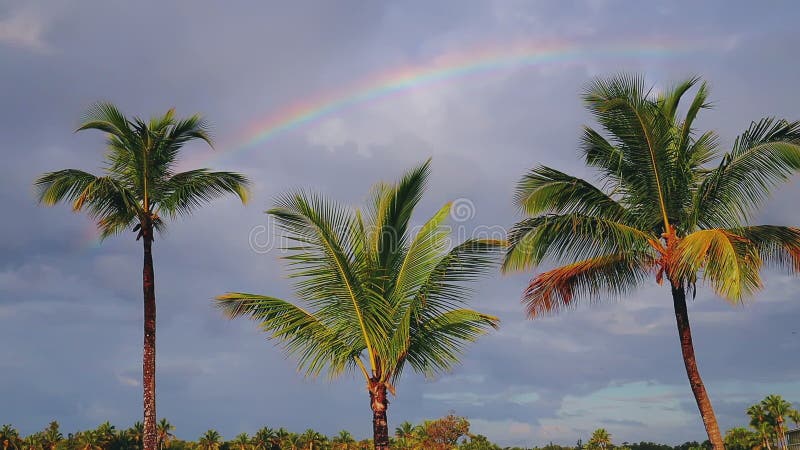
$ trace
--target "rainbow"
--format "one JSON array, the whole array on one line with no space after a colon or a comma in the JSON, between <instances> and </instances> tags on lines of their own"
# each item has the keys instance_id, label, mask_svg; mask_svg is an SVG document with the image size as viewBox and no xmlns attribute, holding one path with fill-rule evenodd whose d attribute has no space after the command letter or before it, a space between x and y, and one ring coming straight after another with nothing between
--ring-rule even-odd
<instances>
[{"instance_id":1,"label":"rainbow","mask_svg":"<svg viewBox=\"0 0 800 450\"><path fill-rule=\"evenodd\" d=\"M320 93L277 109L247 127L219 150L199 159L187 157L186 168L193 168L200 162L228 157L259 146L284 132L309 124L357 105L414 89L466 76L490 72L555 64L577 63L587 61L610 60L622 62L634 59L663 59L703 50L710 47L697 42L658 39L629 41L622 43L587 45L565 42L545 41L508 43L476 47L463 51L444 54L423 63L397 67L370 75L344 88ZM96 230L91 239L82 239L85 247L97 247L97 234Z\"/></svg>"},{"instance_id":2,"label":"rainbow","mask_svg":"<svg viewBox=\"0 0 800 450\"><path fill-rule=\"evenodd\" d=\"M562 63L570 63L603 59L663 58L700 50L697 43L662 40L640 41L606 45L583 45L559 42L528 42L472 48L468 51L446 54L421 64L398 67L371 75L346 88L323 93L301 100L278 109L250 125L229 145L223 146L222 154L237 153L264 143L282 133L313 122L359 104L435 83L481 73Z\"/></svg>"}]
</instances>

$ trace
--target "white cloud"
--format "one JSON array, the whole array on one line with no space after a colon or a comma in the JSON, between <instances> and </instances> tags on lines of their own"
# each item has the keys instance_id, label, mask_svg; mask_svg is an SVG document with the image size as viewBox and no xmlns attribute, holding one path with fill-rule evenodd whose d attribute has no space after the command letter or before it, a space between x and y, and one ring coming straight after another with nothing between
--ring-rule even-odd
<instances>
[{"instance_id":1,"label":"white cloud","mask_svg":"<svg viewBox=\"0 0 800 450\"><path fill-rule=\"evenodd\" d=\"M46 52L52 50L45 40L47 21L45 16L31 8L23 8L12 12L4 17L0 17L0 44L4 44L28 49L41 52Z\"/></svg>"}]
</instances>

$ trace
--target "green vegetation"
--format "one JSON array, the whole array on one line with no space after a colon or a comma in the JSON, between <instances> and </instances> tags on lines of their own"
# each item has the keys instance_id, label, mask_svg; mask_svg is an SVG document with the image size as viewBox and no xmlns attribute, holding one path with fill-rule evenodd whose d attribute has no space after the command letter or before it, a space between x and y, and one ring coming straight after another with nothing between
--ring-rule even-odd
<instances>
[{"instance_id":1,"label":"green vegetation","mask_svg":"<svg viewBox=\"0 0 800 450\"><path fill-rule=\"evenodd\" d=\"M229 293L218 297L218 306L230 317L247 316L260 323L260 327L281 343L287 354L297 358L299 369L313 377L325 370L331 378L348 371L360 373L365 379L373 413L373 431L376 450L388 447L387 391L394 392L394 385L408 363L414 371L428 375L452 368L466 342L471 342L498 324L498 319L463 307L469 291L463 283L472 281L493 267L503 248L503 242L471 238L449 248L450 228L444 225L450 214L451 203L447 203L412 236L409 225L414 209L422 197L429 174L429 161L408 172L397 184L380 183L373 187L370 204L363 210L352 210L318 195L301 192L284 195L268 213L286 233L290 243L285 250L291 277L295 279L298 296L308 304L308 310L274 297L242 293Z\"/></svg>"},{"instance_id":2,"label":"green vegetation","mask_svg":"<svg viewBox=\"0 0 800 450\"><path fill-rule=\"evenodd\" d=\"M763 287L759 271L764 263L800 273L800 228L769 225L749 226L754 210L767 198L772 188L789 180L800 168L800 123L766 118L753 123L750 128L735 139L732 150L720 155L717 135L711 131L700 133L692 126L699 112L709 107L706 83L700 85L682 117L677 114L682 98L700 81L696 78L688 79L654 97L642 77L626 76L595 80L584 93L584 102L604 132L585 127L582 138L582 151L586 165L598 171L603 188L544 165L533 169L517 184L516 203L529 217L517 223L509 233L509 247L503 267L505 271L529 270L548 260L564 265L535 276L523 294L530 318L572 307L579 299L595 303L601 295L623 296L649 279L670 284L680 342L687 375L710 441L716 449L723 449L722 436L696 362L686 303L686 293L694 295L699 278L721 296L735 303Z\"/></svg>"},{"instance_id":3,"label":"green vegetation","mask_svg":"<svg viewBox=\"0 0 800 450\"><path fill-rule=\"evenodd\" d=\"M194 140L201 140L212 145L204 120L198 114L185 119L175 119L174 110L146 121L137 117L127 119L113 104L99 103L89 110L78 131L92 129L107 133L106 174L100 177L74 168L47 173L35 181L40 203L51 206L61 202L71 202L74 211L86 210L95 219L103 239L127 230L137 233L136 240L142 239L144 252L143 288L144 300L143 388L144 416L143 438L146 450L156 450L157 435L155 393L156 309L152 247L155 231L163 232L166 226L162 214L170 218L189 215L192 211L218 197L232 193L246 203L248 181L243 175L229 172L213 172L207 169L199 169L178 173L174 172L183 145ZM84 434L86 450L98 448L102 438Z\"/></svg>"}]
</instances>

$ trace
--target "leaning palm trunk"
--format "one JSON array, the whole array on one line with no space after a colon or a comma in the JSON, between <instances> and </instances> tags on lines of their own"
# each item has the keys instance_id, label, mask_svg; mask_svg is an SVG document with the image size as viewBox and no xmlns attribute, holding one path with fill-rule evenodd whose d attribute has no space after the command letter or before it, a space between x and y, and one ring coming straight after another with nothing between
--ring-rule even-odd
<instances>
[{"instance_id":1,"label":"leaning palm trunk","mask_svg":"<svg viewBox=\"0 0 800 450\"><path fill-rule=\"evenodd\" d=\"M152 255L153 229L151 225L145 224L142 232L144 252L143 277L144 311L143 374L143 409L144 413L143 450L155 450L157 446L156 406L155 397L156 329L156 310L154 280L154 269Z\"/></svg>"},{"instance_id":2,"label":"leaning palm trunk","mask_svg":"<svg viewBox=\"0 0 800 450\"><path fill-rule=\"evenodd\" d=\"M696 361L686 302L685 287L672 283L671 285L676 319L682 354L688 378L708 436L712 445L716 449L724 449L723 441L712 405L699 372Z\"/></svg>"}]
</instances>

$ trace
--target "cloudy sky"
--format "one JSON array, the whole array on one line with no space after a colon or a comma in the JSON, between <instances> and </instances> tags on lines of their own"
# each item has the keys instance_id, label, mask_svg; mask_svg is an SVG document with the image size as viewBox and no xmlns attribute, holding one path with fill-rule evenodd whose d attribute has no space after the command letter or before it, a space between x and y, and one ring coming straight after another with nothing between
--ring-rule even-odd
<instances>
[{"instance_id":1,"label":"cloudy sky","mask_svg":"<svg viewBox=\"0 0 800 450\"><path fill-rule=\"evenodd\" d=\"M220 200L188 220L179 220L155 246L158 311L158 409L176 425L178 437L194 438L211 426L227 437L265 425L302 431L310 426L330 435L343 428L365 437L371 428L367 395L359 378L305 380L251 322L224 320L209 299L229 289L292 297L277 251L263 251L263 236L250 237L268 223L262 212L277 194L296 187L312 187L354 205L363 200L372 182L395 179L406 168L433 156L433 178L416 220L421 220L450 199L467 199L476 209L464 226L509 225L517 218L511 201L514 182L529 167L542 163L585 176L576 153L580 126L591 121L578 99L581 88L593 77L625 71L644 72L656 87L695 73L710 81L715 108L701 116L699 126L718 130L725 146L753 120L768 115L799 119L798 4L788 1L763 6L750 2L659 2L645 8L636 1L541 2L488 0L441 2L200 2L0 2L0 151L3 157L0 198L5 210L0 226L0 423L12 422L28 434L57 418L67 430L92 427L107 419L124 428L141 418L141 246L126 234L97 245L90 220L64 207L37 208L31 184L38 173L69 167L98 170L104 139L99 133L72 133L83 112L94 100L113 100L127 113L148 116L175 107L180 115L201 112L212 122L219 149L187 146L185 167L200 165L244 172L255 181L252 202L245 208L233 200ZM474 430L505 444L573 443L598 427L608 428L616 441L653 440L675 443L705 437L682 366L668 289L652 284L632 297L532 322L524 319L518 299L529 274L490 278L479 286L473 305L503 318L502 328L473 346L455 371L430 380L408 373L390 407L390 426L456 412L470 418ZM723 429L745 423L744 408L772 392L800 402L799 281L771 272L765 290L745 305L731 306L702 289L690 308L699 363ZM518 49L556 49L556 54L529 64L512 63L449 76L351 103L257 142L251 133L267 130L268 118L289 119L292 105L317 106L361 92L397 74L448 66L448 61L478 62L481 55L507 56ZM799 224L797 181L779 190L758 218L762 223Z\"/></svg>"}]
</instances>

